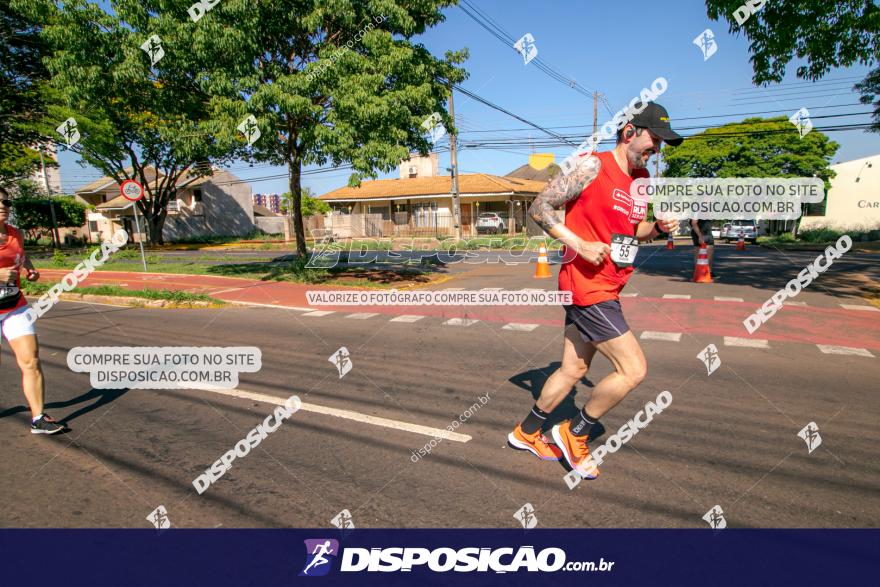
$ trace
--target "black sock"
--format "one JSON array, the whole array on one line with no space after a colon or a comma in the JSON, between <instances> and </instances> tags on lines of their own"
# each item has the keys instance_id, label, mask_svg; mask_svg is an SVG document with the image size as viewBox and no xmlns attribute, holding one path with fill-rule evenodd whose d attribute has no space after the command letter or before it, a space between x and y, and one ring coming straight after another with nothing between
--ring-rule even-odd
<instances>
[{"instance_id":1,"label":"black sock","mask_svg":"<svg viewBox=\"0 0 880 587\"><path fill-rule=\"evenodd\" d=\"M598 421L598 419L588 415L586 411L586 407L584 407L576 417L572 418L570 425L570 429L573 435L579 437L587 436L592 428Z\"/></svg>"},{"instance_id":2,"label":"black sock","mask_svg":"<svg viewBox=\"0 0 880 587\"><path fill-rule=\"evenodd\" d=\"M523 421L521 425L522 430L527 434L533 434L539 431L544 423L549 414L539 409L536 402L529 414Z\"/></svg>"}]
</instances>

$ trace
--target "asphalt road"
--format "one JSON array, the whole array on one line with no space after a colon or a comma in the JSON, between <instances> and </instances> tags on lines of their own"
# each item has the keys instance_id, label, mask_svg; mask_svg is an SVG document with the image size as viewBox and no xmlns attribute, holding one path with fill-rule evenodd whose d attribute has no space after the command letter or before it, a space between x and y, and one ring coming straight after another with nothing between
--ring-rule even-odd
<instances>
[{"instance_id":1,"label":"asphalt road","mask_svg":"<svg viewBox=\"0 0 880 587\"><path fill-rule=\"evenodd\" d=\"M327 527L340 510L349 510L356 527L519 527L513 513L529 502L541 527L706 527L702 515L719 504L729 527L876 527L880 522L880 469L876 457L880 363L875 355L827 354L794 339L771 340L769 349L729 345L719 332L685 323L678 340L642 339L649 364L648 379L603 420L607 433L592 443L597 446L664 389L672 393L673 403L626 445L606 458L600 478L568 489L564 468L506 448L506 434L527 412L547 375L557 366L561 347L560 309L539 310L548 319L529 331L506 329L504 320L480 320L464 327L444 323L460 309L439 310L413 322L394 321L388 313L354 319L342 310L320 316L276 308L234 307L217 310L153 310L61 303L38 323L48 390L48 412L70 424L71 433L54 437L31 436L17 372L5 344L0 369L0 494L5 498L0 525L18 527L151 527L145 517L162 504L175 527ZM205 391L92 390L87 375L71 373L66 364L67 351L78 346L258 346L264 353L260 373L242 375L238 390L279 402L293 394L307 404L200 496L191 482L274 410L272 402ZM632 286L652 301L684 290L720 309L725 303L712 298L724 288L698 290L663 264L641 269ZM598 357L586 379L551 418L569 417L611 365ZM462 274L454 286L506 286L509 279L524 287L551 287L550 282L488 276L478 270ZM433 436L411 425L445 429L461 417L456 439L444 439L416 462L412 454L430 443ZM857 304L848 293L804 291L804 299L830 312L838 302ZM776 274L755 290L755 299L765 299L786 273L755 261L754 271ZM722 364L711 376L697 356L710 342L717 345ZM816 423L823 442L811 454L797 433L810 422ZM345 345L354 366L341 380L329 357ZM878 313L854 311L863 325L876 327ZM685 251L662 261L688 264ZM688 304L695 300L667 299L663 304Z\"/></svg>"}]
</instances>

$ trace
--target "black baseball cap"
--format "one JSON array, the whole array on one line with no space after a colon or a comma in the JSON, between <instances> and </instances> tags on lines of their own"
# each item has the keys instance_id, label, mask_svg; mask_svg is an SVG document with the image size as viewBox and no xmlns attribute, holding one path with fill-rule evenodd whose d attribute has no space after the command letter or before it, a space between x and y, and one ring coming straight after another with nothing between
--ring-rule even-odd
<instances>
[{"instance_id":1,"label":"black baseball cap","mask_svg":"<svg viewBox=\"0 0 880 587\"><path fill-rule=\"evenodd\" d=\"M652 102L648 102L647 106L642 112L637 114L632 118L631 122L635 127L646 128L658 136L662 138L664 142L672 146L679 146L684 139L671 128L670 119L667 110L659 104Z\"/></svg>"}]
</instances>

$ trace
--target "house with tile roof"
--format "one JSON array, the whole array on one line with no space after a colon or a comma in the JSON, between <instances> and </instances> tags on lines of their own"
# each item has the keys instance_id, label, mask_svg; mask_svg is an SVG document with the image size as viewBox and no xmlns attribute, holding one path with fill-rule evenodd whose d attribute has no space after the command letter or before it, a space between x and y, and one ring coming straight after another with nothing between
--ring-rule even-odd
<instances>
[{"instance_id":1,"label":"house with tile roof","mask_svg":"<svg viewBox=\"0 0 880 587\"><path fill-rule=\"evenodd\" d=\"M404 236L452 236L454 227L452 216L451 176L437 174L436 153L428 157L413 157L400 165L400 178L366 181L357 187L343 187L319 196L334 209L324 222L324 227L337 238ZM477 236L476 223L481 214L496 213L506 220L508 234L517 234L527 228L526 212L532 201L543 188L545 181L480 173L458 175L462 230L464 237Z\"/></svg>"},{"instance_id":2,"label":"house with tile roof","mask_svg":"<svg viewBox=\"0 0 880 587\"><path fill-rule=\"evenodd\" d=\"M245 236L256 230L251 189L246 182L226 171L214 168L210 175L199 176L191 173L185 173L177 180L175 197L169 202L167 215L163 230L163 238L166 243L193 238L219 236ZM123 228L136 240L133 203L121 196L119 183L114 179L106 176L75 190L75 194L95 208L87 214L88 232L91 243L106 240L116 230ZM164 177L149 166L143 173L152 187L158 186ZM140 231L144 231L142 218Z\"/></svg>"}]
</instances>

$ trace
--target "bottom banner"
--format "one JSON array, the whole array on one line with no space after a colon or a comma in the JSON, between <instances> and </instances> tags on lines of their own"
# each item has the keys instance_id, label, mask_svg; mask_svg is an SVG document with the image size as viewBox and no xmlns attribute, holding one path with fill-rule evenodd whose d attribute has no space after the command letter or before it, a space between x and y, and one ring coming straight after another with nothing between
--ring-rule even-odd
<instances>
[{"instance_id":1,"label":"bottom banner","mask_svg":"<svg viewBox=\"0 0 880 587\"><path fill-rule=\"evenodd\" d=\"M68 585L108 585L215 586L234 585L306 585L313 581L327 585L450 585L535 585L534 581L552 580L554 585L659 585L699 583L717 585L837 584L873 578L880 549L880 530L597 530L575 529L547 530L374 530L370 529L220 530L171 529L159 530L0 530L0 583L27 582L47 573Z\"/></svg>"}]
</instances>

